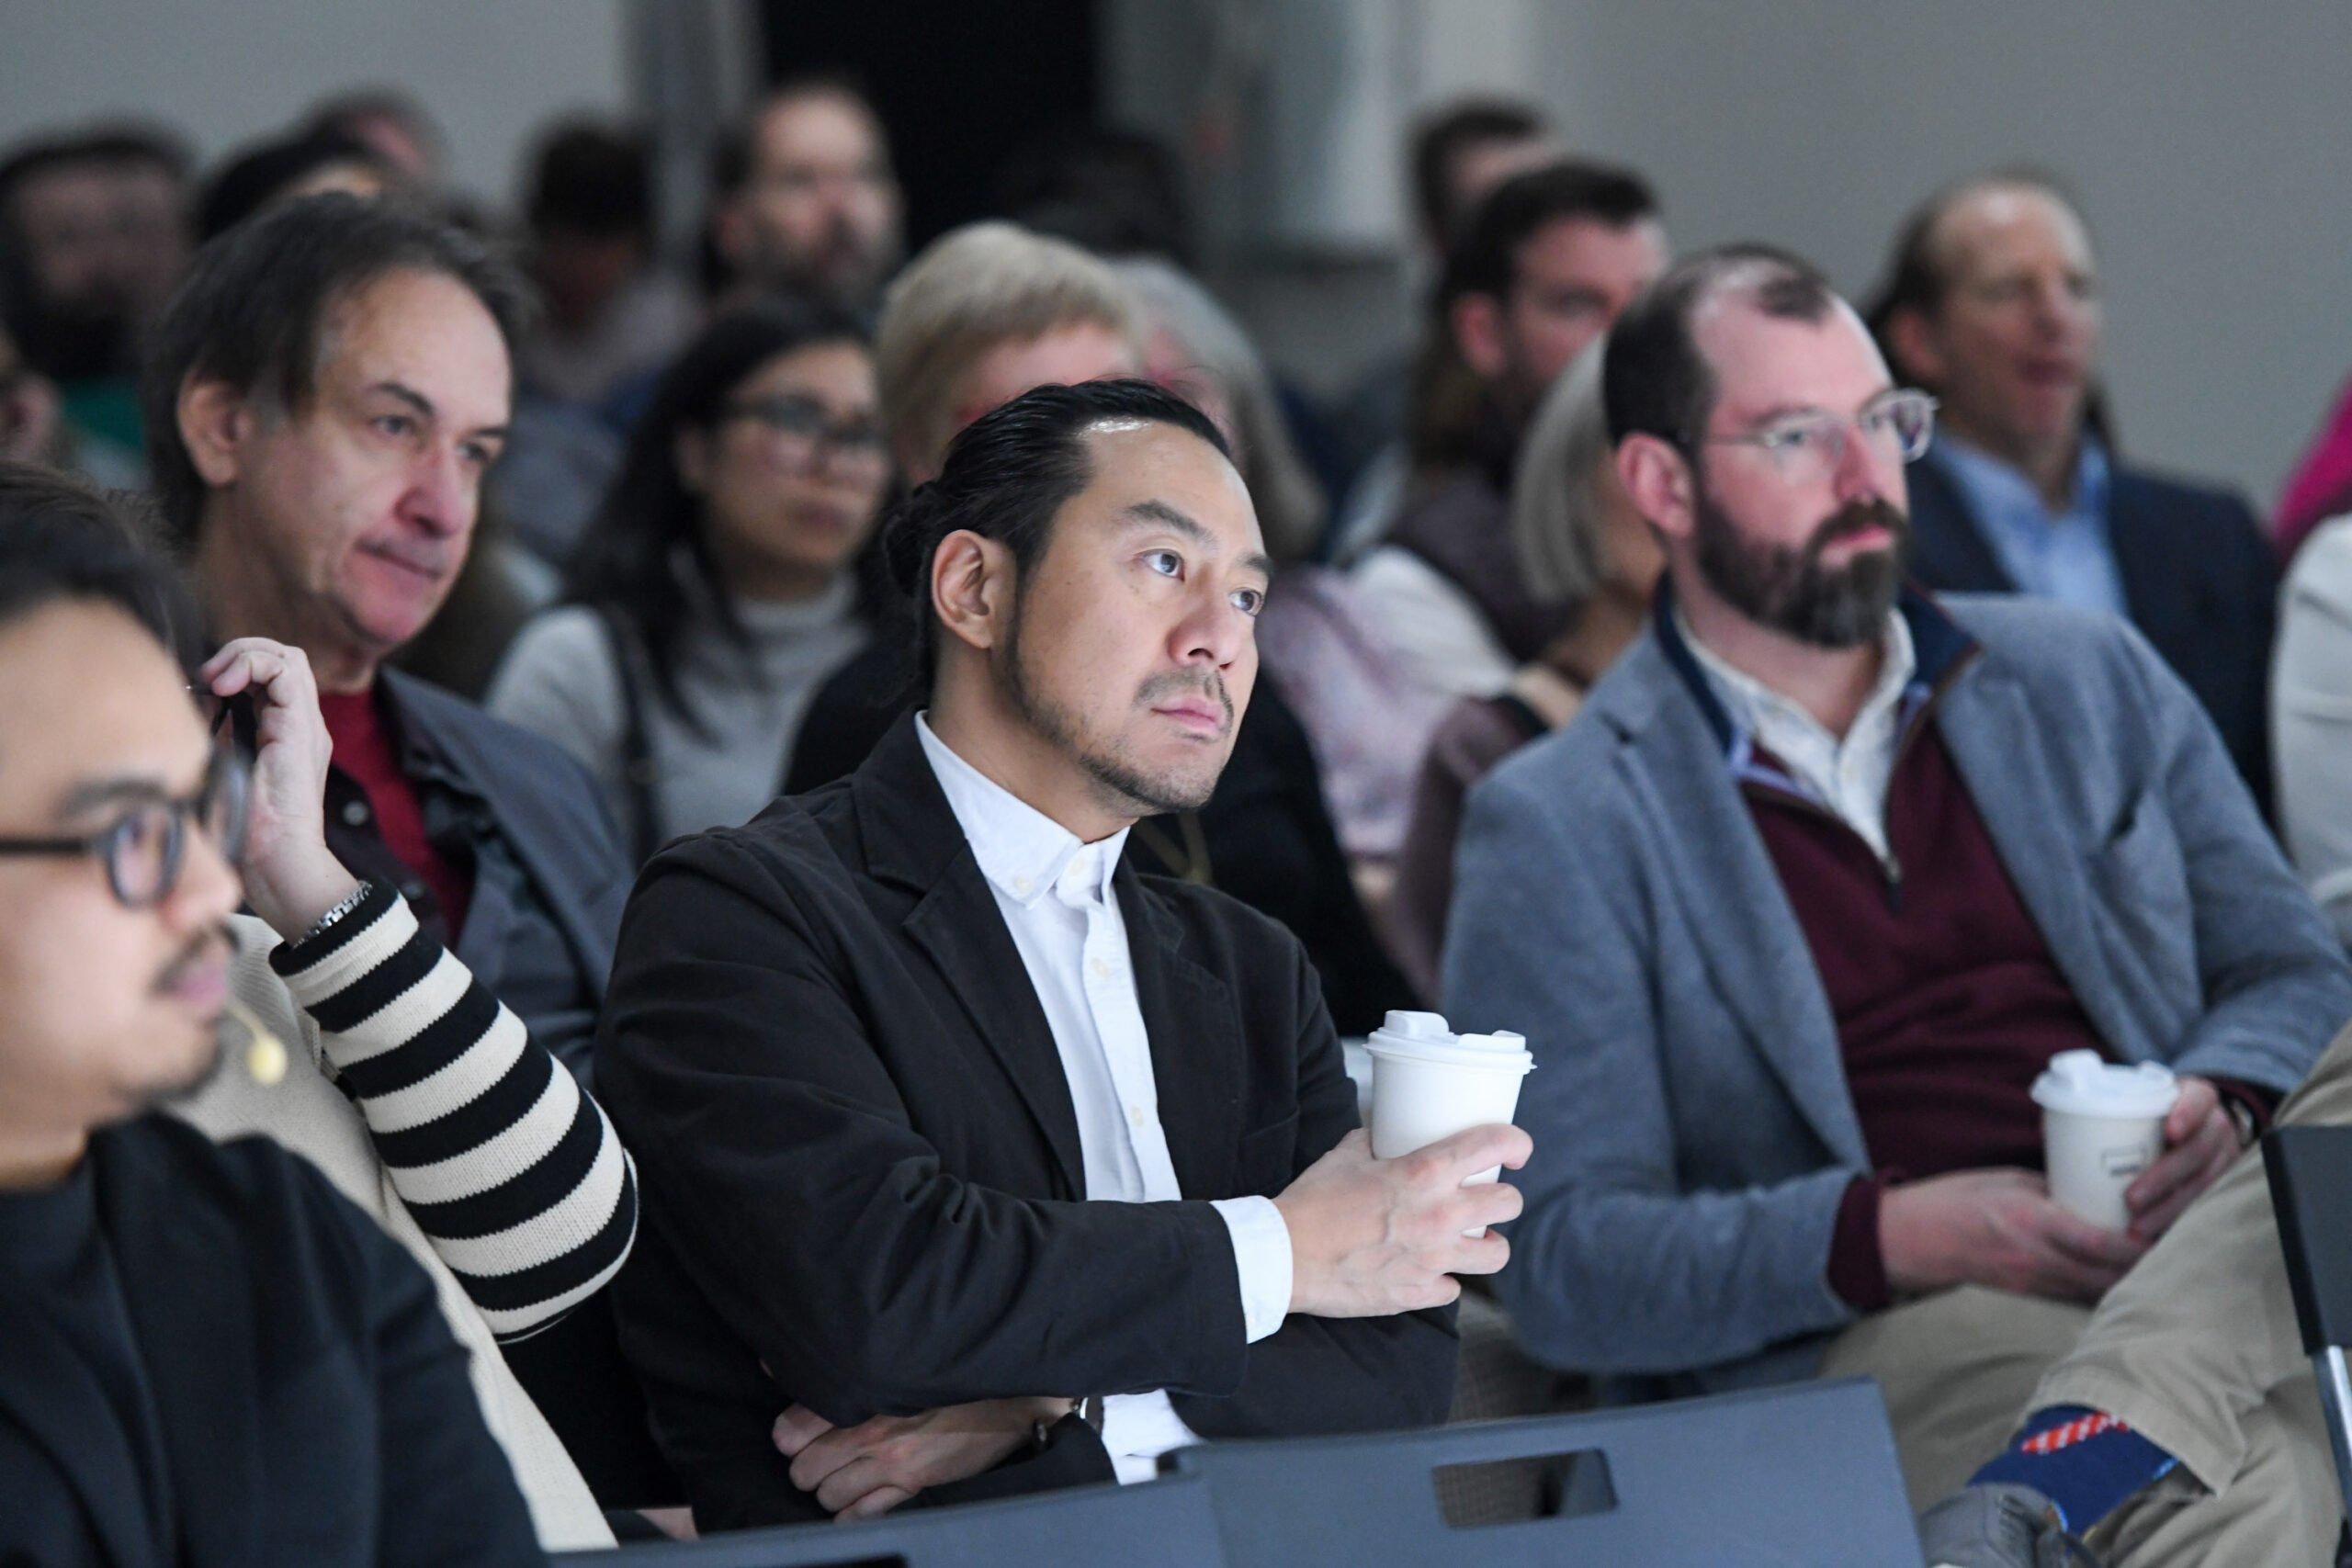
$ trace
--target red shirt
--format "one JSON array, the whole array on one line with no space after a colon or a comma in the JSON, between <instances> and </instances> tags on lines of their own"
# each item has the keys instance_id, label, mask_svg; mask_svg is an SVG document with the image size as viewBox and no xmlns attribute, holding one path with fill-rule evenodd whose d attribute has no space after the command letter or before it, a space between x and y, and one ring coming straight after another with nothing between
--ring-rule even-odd
<instances>
[{"instance_id":1,"label":"red shirt","mask_svg":"<svg viewBox=\"0 0 2352 1568\"><path fill-rule=\"evenodd\" d=\"M321 694L321 710L333 742L332 763L358 786L374 818L373 829L395 859L420 877L432 891L446 927L447 945L455 946L471 891L471 869L443 853L428 838L419 793L401 768L396 737L388 723L374 688L363 694Z\"/></svg>"}]
</instances>

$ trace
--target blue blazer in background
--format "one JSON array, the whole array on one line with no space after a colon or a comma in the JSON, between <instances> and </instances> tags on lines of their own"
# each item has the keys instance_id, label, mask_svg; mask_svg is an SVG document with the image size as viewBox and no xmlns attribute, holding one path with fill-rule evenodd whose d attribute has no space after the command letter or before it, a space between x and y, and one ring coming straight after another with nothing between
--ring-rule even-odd
<instances>
[{"instance_id":1,"label":"blue blazer in background","mask_svg":"<svg viewBox=\"0 0 2352 1568\"><path fill-rule=\"evenodd\" d=\"M2272 790L2267 717L2267 686L2278 589L2274 555L2245 502L2229 492L2165 479L2117 464L2110 470L2108 522L2110 543L2132 621L2198 698L2216 725L2231 757L2267 818ZM2017 592L2018 585L2003 568L1952 478L1931 461L1906 469L1914 535L1911 572L1924 586L1944 592Z\"/></svg>"}]
</instances>

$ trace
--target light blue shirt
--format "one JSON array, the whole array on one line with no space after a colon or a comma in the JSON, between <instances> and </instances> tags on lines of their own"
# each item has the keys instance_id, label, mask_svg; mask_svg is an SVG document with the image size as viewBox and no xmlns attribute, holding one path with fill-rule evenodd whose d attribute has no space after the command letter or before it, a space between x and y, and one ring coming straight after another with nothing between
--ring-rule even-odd
<instances>
[{"instance_id":1,"label":"light blue shirt","mask_svg":"<svg viewBox=\"0 0 2352 1568\"><path fill-rule=\"evenodd\" d=\"M2128 618L2128 607L2108 527L2109 460L2101 444L2086 433L2082 439L2071 502L2055 512L2047 506L2030 480L2016 468L1947 434L1939 434L1925 456L1956 482L1984 538L2010 580L2025 593Z\"/></svg>"}]
</instances>

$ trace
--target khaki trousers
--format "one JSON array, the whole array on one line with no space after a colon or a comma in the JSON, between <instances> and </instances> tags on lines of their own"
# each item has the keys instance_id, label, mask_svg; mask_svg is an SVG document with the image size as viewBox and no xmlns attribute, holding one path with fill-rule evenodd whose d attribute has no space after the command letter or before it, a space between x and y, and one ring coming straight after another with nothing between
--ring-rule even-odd
<instances>
[{"instance_id":1,"label":"khaki trousers","mask_svg":"<svg viewBox=\"0 0 2352 1568\"><path fill-rule=\"evenodd\" d=\"M2030 1406L2078 1403L2115 1414L2180 1459L2183 1470L2120 1510L2092 1538L2120 1568L2320 1567L2333 1562L2343 1507L2309 1362L2302 1350L2261 1158L2249 1154L2231 1168L2100 1304L2076 1347L2054 1367L2030 1397ZM2281 1124L2352 1124L2352 1027L2329 1045L2301 1088L2282 1105Z\"/></svg>"},{"instance_id":2,"label":"khaki trousers","mask_svg":"<svg viewBox=\"0 0 2352 1568\"><path fill-rule=\"evenodd\" d=\"M2075 1347L2092 1315L2086 1307L1969 1286L1905 1303L1865 1318L1839 1335L1829 1347L1821 1371L1824 1377L1867 1375L1879 1380L1914 1511L1919 1512L1964 1485L1973 1472L2001 1450L2018 1425L2028 1401L2051 1368Z\"/></svg>"},{"instance_id":3,"label":"khaki trousers","mask_svg":"<svg viewBox=\"0 0 2352 1568\"><path fill-rule=\"evenodd\" d=\"M2180 1460L2180 1467L2104 1520L2088 1540L2112 1568L2327 1568L2345 1517L2312 1375L2301 1344L2261 1159L2242 1156L2093 1311L1970 1288L1909 1303L1860 1323L1832 1341L1824 1375L1871 1374L1881 1379L1915 1509L1947 1496L2000 1449L2028 1412L2052 1404L2081 1404L2114 1414ZM2345 1030L2279 1111L2280 1123L2352 1125L2352 1028Z\"/></svg>"}]
</instances>

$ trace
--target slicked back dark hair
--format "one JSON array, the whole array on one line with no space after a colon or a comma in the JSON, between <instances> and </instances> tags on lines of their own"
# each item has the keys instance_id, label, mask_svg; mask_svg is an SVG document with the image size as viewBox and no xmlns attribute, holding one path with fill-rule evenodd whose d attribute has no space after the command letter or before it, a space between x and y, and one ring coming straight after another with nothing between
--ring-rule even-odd
<instances>
[{"instance_id":1,"label":"slicked back dark hair","mask_svg":"<svg viewBox=\"0 0 2352 1568\"><path fill-rule=\"evenodd\" d=\"M82 479L37 464L0 459L0 627L61 601L87 599L117 607L147 629L185 664L191 659L195 621L174 573L142 538L132 511L135 502L104 493Z\"/></svg>"},{"instance_id":2,"label":"slicked back dark hair","mask_svg":"<svg viewBox=\"0 0 2352 1568\"><path fill-rule=\"evenodd\" d=\"M1677 264L1622 315L1608 333L1603 369L1603 401L1612 444L1634 434L1651 434L1688 451L1707 423L1718 390L1713 370L1696 343L1692 326L1699 309L1718 295L1736 293L1767 317L1819 323L1838 307L1838 297L1822 272L1791 252L1760 243L1735 243L1701 252Z\"/></svg>"},{"instance_id":3,"label":"slicked back dark hair","mask_svg":"<svg viewBox=\"0 0 2352 1568\"><path fill-rule=\"evenodd\" d=\"M1423 233L1442 247L1450 244L1466 214L1453 208L1452 188L1453 166L1462 153L1482 143L1529 141L1548 134L1550 127L1540 110L1526 103L1497 98L1476 98L1459 102L1436 112L1415 130L1410 152L1416 217Z\"/></svg>"},{"instance_id":4,"label":"slicked back dark hair","mask_svg":"<svg viewBox=\"0 0 2352 1568\"><path fill-rule=\"evenodd\" d=\"M447 276L467 287L492 315L511 348L526 313L526 288L511 266L467 232L392 199L368 200L335 192L294 200L257 215L203 246L163 318L143 381L142 400L150 467L165 528L177 544L194 541L207 492L179 434L176 401L189 378L220 379L246 396L267 399L290 413L303 412L311 398L330 314L368 286L389 276L411 272Z\"/></svg>"},{"instance_id":5,"label":"slicked back dark hair","mask_svg":"<svg viewBox=\"0 0 2352 1568\"><path fill-rule=\"evenodd\" d=\"M1640 176L1630 170L1574 159L1565 159L1515 175L1496 186L1476 208L1450 249L1437 295L1440 310L1467 294L1507 296L1516 281L1516 254L1530 238L1552 223L1582 219L1619 229L1658 215L1655 193Z\"/></svg>"},{"instance_id":6,"label":"slicked back dark hair","mask_svg":"<svg viewBox=\"0 0 2352 1568\"><path fill-rule=\"evenodd\" d=\"M1086 435L1093 427L1111 421L1146 421L1167 424L1193 434L1231 462L1231 448L1215 424L1192 403L1146 380L1115 378L1073 385L1050 384L1032 389L977 419L952 439L939 477L918 487L895 507L884 525L883 547L892 579L914 603L917 684L927 688L935 661L939 636L926 585L936 549L947 535L963 529L1006 545L1023 577L1043 554L1057 513L1092 482L1094 473Z\"/></svg>"}]
</instances>

